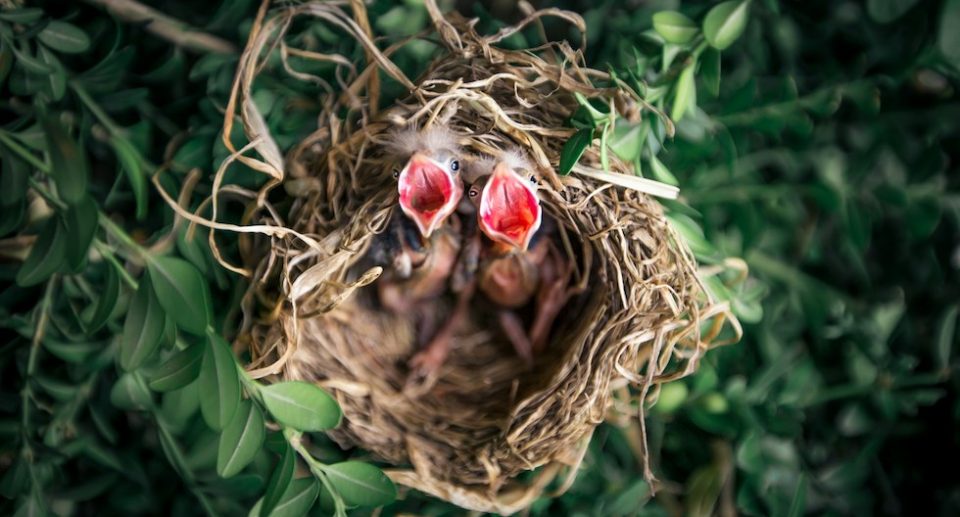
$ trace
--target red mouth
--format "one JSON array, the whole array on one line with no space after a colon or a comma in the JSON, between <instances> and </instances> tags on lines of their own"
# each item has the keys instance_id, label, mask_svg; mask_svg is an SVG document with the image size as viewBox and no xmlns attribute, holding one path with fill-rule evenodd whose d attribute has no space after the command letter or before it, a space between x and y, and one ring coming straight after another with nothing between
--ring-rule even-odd
<instances>
[{"instance_id":1,"label":"red mouth","mask_svg":"<svg viewBox=\"0 0 960 517\"><path fill-rule=\"evenodd\" d=\"M541 223L542 213L538 197L533 187L506 165L499 164L483 189L480 205L480 226L491 239L514 246L522 250L526 250L530 241Z\"/></svg>"},{"instance_id":2,"label":"red mouth","mask_svg":"<svg viewBox=\"0 0 960 517\"><path fill-rule=\"evenodd\" d=\"M424 237L428 237L455 209L462 193L462 186L453 175L431 159L417 153L412 156L407 166L400 174L398 188L400 205L405 214L415 221Z\"/></svg>"}]
</instances>

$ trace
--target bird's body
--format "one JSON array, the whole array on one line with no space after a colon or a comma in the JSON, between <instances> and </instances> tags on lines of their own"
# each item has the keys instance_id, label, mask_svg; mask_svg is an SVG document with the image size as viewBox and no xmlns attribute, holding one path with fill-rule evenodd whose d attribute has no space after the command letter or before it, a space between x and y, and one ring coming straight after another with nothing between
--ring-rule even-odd
<instances>
[{"instance_id":1,"label":"bird's body","mask_svg":"<svg viewBox=\"0 0 960 517\"><path fill-rule=\"evenodd\" d=\"M512 309L523 307L530 302L540 283L540 272L536 266L546 249L545 243L525 252L514 252L494 242L489 242L484 248L478 271L478 279L479 289L493 302L502 307Z\"/></svg>"},{"instance_id":2,"label":"bird's body","mask_svg":"<svg viewBox=\"0 0 960 517\"><path fill-rule=\"evenodd\" d=\"M383 255L387 256L385 274L377 284L380 303L386 309L396 313L401 313L421 303L443 295L448 288L450 278L457 260L460 247L460 238L454 228L444 228L427 238L422 237L408 219L400 213L393 218L384 240L387 248Z\"/></svg>"},{"instance_id":3,"label":"bird's body","mask_svg":"<svg viewBox=\"0 0 960 517\"><path fill-rule=\"evenodd\" d=\"M478 208L478 223L485 237L477 270L477 289L493 304L500 327L519 355L529 363L545 349L553 323L570 295L569 285L572 267L555 248L552 239L552 224L542 229L543 217L535 187L519 173L529 171L529 165L518 155L509 153L499 160L489 161L477 180L467 190L468 197ZM520 310L533 304L533 320L527 329L519 315Z\"/></svg>"},{"instance_id":4,"label":"bird's body","mask_svg":"<svg viewBox=\"0 0 960 517\"><path fill-rule=\"evenodd\" d=\"M455 323L465 315L466 303L460 300L452 311L446 311L447 321L441 324L440 319L448 302L451 280L459 259L462 242L460 219L454 215L463 195L464 187L460 174L460 150L456 143L457 136L443 125L423 130L406 130L392 135L390 150L402 157L407 157L405 165L394 173L398 183L398 202L401 212L395 214L381 243L383 249L377 250L387 267L377 285L378 299L384 308L396 314L405 314L417 321L422 350L410 360L411 369L422 375L435 371L445 360Z\"/></svg>"}]
</instances>

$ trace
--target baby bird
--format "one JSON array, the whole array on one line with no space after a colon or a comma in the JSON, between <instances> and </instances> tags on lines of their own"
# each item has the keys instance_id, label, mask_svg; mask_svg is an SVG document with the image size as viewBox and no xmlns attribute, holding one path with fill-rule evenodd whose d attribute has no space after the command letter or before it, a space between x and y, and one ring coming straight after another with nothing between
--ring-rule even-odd
<instances>
[{"instance_id":1,"label":"baby bird","mask_svg":"<svg viewBox=\"0 0 960 517\"><path fill-rule=\"evenodd\" d=\"M488 240L482 248L477 275L478 290L499 307L498 316L499 323L520 357L531 364L535 354L542 352L548 341L550 328L572 292L568 287L573 265L562 258L549 239L537 233L544 221L534 175L528 180L524 177L533 169L525 158L517 152L506 152L495 162L481 165L480 177L468 188L467 197L477 206L477 220L479 228ZM534 301L534 318L529 330L524 330L522 322L515 311L527 305Z\"/></svg>"},{"instance_id":2,"label":"baby bird","mask_svg":"<svg viewBox=\"0 0 960 517\"><path fill-rule=\"evenodd\" d=\"M419 324L418 334L427 346L410 361L412 368L433 372L445 359L446 354L438 355L437 351L449 348L444 342L452 338L452 334L443 328L438 332L438 304L431 303L446 293L461 247L460 220L452 216L463 198L464 186L460 173L460 149L456 142L457 135L445 127L437 126L423 131L410 130L392 135L391 151L408 158L403 168L394 172L398 184L399 204L402 213L395 213L386 232L371 252L375 262L385 266L385 272L377 284L380 304L393 313L413 313Z\"/></svg>"}]
</instances>

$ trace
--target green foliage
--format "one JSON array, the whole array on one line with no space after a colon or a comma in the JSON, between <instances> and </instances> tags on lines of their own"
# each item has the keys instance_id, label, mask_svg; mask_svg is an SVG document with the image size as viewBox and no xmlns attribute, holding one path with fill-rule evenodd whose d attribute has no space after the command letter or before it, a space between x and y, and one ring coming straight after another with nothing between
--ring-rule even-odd
<instances>
[{"instance_id":1,"label":"green foliage","mask_svg":"<svg viewBox=\"0 0 960 517\"><path fill-rule=\"evenodd\" d=\"M642 478L637 424L598 427L576 482L563 497L535 501L529 515L654 515L734 512L747 515L957 513L957 475L930 475L929 460L957 456L960 407L956 369L958 277L956 238L960 231L957 164L960 2L953 0L650 2L564 0L557 5L581 12L588 23L586 61L636 91L648 107L632 122L616 117L609 106L581 96L558 171L568 174L590 144L634 164L639 174L682 187L680 201L663 203L667 216L706 270L705 286L716 298L727 301L746 327L742 343L708 353L696 375L663 387L645 422L654 472L664 483L654 495ZM241 279L225 272L214 259L204 231L179 222L150 183L154 175L167 192L179 192L195 170L202 178L186 209L196 210L227 150L219 135L237 56L193 52L112 19L86 3L0 8L0 333L0 512L7 514L133 514L304 515L383 505L385 514L459 515L451 506L410 492L391 505L397 489L360 451L342 452L320 432L341 422L337 402L320 388L296 382L267 386L247 376L231 348ZM319 92L315 83L257 83L254 97L283 152L315 129ZM242 47L258 5L250 0L209 5L170 0L155 7ZM372 2L371 25L391 36L416 34L429 20L421 2ZM292 28L295 44L314 52L339 52L362 59L363 52L320 23ZM417 75L436 47L420 42L402 47L393 57L408 74ZM518 13L475 8L479 28L492 33ZM257 187L264 176L236 164L229 173L240 184ZM543 40L533 25L505 41L508 46L534 45ZM567 37L567 28L547 19L543 28L550 37ZM333 66L307 71L336 86ZM220 232L221 250L236 249L235 237ZM384 97L403 94L397 84L384 80Z\"/></svg>"},{"instance_id":2,"label":"green foliage","mask_svg":"<svg viewBox=\"0 0 960 517\"><path fill-rule=\"evenodd\" d=\"M268 387L249 377L216 327L232 328L231 312L223 303L240 283L215 264L204 234L175 222L166 203L151 189L150 178L155 175L168 191L178 190L191 168L212 172L227 154L215 137L230 84L234 58L215 55L188 56L138 29L117 25L91 6L10 9L0 6L0 86L2 178L0 194L2 252L0 322L5 344L0 350L0 495L0 512L13 515L96 513L246 514L262 495L263 515L302 515L313 507L322 486L335 511L342 515L348 506L389 504L396 495L394 486L377 467L337 455L328 465L317 459L297 430L331 429L340 423L340 411L334 399L316 386L289 383ZM238 43L244 39L256 7L252 2L226 2L208 21ZM172 55L156 69L144 70L153 60L134 60L158 52ZM279 451L266 440L268 428L289 445ZM296 462L307 462L312 476L294 480ZM168 164L163 149L170 140L183 143ZM312 436L313 447L330 447L325 437Z\"/></svg>"},{"instance_id":3,"label":"green foliage","mask_svg":"<svg viewBox=\"0 0 960 517\"><path fill-rule=\"evenodd\" d=\"M331 429L339 425L341 415L338 405L326 392L312 384L296 381L277 383L260 389L260 395L266 407L277 421L291 428L301 431L319 431Z\"/></svg>"}]
</instances>

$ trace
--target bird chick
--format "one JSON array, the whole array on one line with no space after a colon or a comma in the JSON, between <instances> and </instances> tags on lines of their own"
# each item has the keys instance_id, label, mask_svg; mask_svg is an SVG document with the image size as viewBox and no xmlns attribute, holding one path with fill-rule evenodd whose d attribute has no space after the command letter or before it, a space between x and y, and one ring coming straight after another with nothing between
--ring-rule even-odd
<instances>
[{"instance_id":1,"label":"bird chick","mask_svg":"<svg viewBox=\"0 0 960 517\"><path fill-rule=\"evenodd\" d=\"M461 201L464 187L460 174L460 149L456 142L458 136L445 126L435 126L421 131L410 129L391 134L388 150L406 160L403 168L393 171L397 181L398 201L402 214L395 214L377 247L377 259L386 269L381 285L381 300L388 309L400 311L410 308L411 304L438 296L444 291L460 246L457 229L450 229L446 223Z\"/></svg>"},{"instance_id":2,"label":"bird chick","mask_svg":"<svg viewBox=\"0 0 960 517\"><path fill-rule=\"evenodd\" d=\"M493 162L481 163L480 177L468 188L467 195L477 208L478 227L488 240L481 250L477 278L478 290L498 307L497 315L500 325L521 358L531 363L535 354L541 353L546 346L552 324L569 297L569 282L573 264L562 258L549 239L537 234L543 223L543 213L532 168L525 158L517 152L506 152ZM524 329L522 321L515 311L527 305L534 301L534 318L528 330Z\"/></svg>"},{"instance_id":3,"label":"bird chick","mask_svg":"<svg viewBox=\"0 0 960 517\"><path fill-rule=\"evenodd\" d=\"M460 220L452 216L463 198L464 186L460 173L460 151L455 133L441 125L421 131L409 130L392 135L390 146L392 152L408 159L402 169L394 171L398 186L399 204L402 214L395 214L379 246L378 253L387 270L378 283L378 294L382 306L391 312L413 314L424 349L409 362L413 368L431 373L444 362L452 333L448 328L453 317L438 331L439 318L445 304L436 303L447 291L461 249Z\"/></svg>"}]
</instances>

